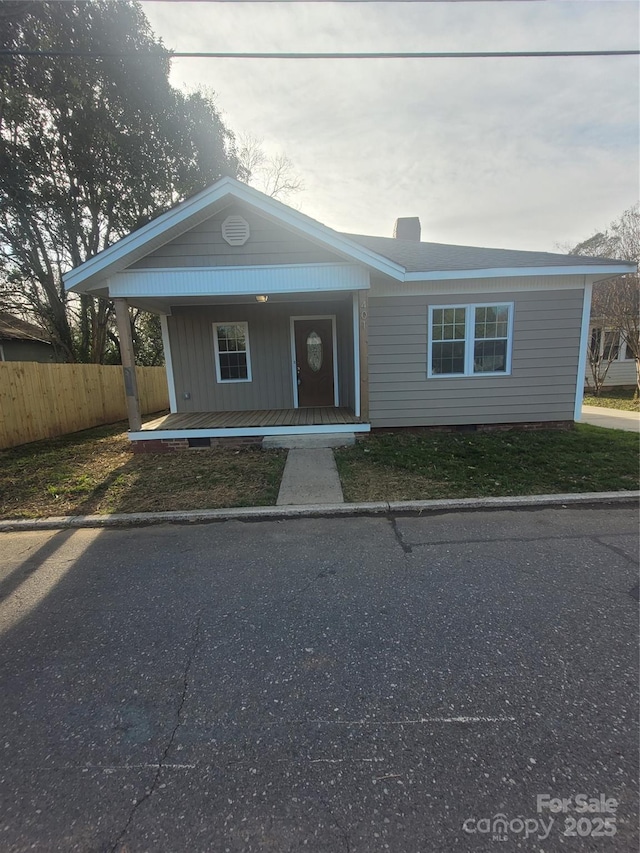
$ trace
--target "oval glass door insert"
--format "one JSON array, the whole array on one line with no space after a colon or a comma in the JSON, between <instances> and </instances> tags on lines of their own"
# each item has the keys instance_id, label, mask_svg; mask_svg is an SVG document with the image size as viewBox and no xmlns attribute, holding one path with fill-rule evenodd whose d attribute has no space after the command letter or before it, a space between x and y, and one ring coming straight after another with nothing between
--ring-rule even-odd
<instances>
[{"instance_id":1,"label":"oval glass door insert","mask_svg":"<svg viewBox=\"0 0 640 853\"><path fill-rule=\"evenodd\" d=\"M323 347L321 338L315 331L311 331L308 336L306 341L307 353L307 359L308 365L312 371L316 372L320 370L323 359Z\"/></svg>"}]
</instances>

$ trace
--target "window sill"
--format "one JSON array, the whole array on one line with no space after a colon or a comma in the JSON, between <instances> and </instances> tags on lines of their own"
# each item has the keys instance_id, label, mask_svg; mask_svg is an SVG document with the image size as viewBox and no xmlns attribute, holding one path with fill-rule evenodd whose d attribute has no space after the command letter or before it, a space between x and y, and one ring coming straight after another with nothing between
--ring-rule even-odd
<instances>
[{"instance_id":1,"label":"window sill","mask_svg":"<svg viewBox=\"0 0 640 853\"><path fill-rule=\"evenodd\" d=\"M511 376L511 372L503 371L497 371L495 372L472 373L458 374L427 374L427 379L452 379L475 378L485 378L489 377L491 378Z\"/></svg>"}]
</instances>

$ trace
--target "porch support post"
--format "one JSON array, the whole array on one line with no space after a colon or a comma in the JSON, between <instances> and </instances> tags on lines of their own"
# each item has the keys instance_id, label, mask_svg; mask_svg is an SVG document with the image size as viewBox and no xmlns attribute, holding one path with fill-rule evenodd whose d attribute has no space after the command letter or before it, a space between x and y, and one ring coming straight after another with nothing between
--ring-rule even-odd
<instances>
[{"instance_id":1,"label":"porch support post","mask_svg":"<svg viewBox=\"0 0 640 853\"><path fill-rule=\"evenodd\" d=\"M119 338L129 425L130 431L135 432L141 430L141 413L135 365L135 360L131 329L131 323L127 301L121 298L115 298L114 303Z\"/></svg>"},{"instance_id":2,"label":"porch support post","mask_svg":"<svg viewBox=\"0 0 640 853\"><path fill-rule=\"evenodd\" d=\"M369 420L369 382L368 359L368 291L359 289L358 294L359 345L360 383L360 419L365 422Z\"/></svg>"}]
</instances>

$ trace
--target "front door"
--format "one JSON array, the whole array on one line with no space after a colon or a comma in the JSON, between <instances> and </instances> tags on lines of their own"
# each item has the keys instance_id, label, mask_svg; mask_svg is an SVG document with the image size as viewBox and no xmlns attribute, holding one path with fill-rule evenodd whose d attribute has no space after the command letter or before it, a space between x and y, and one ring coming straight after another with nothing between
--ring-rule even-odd
<instances>
[{"instance_id":1,"label":"front door","mask_svg":"<svg viewBox=\"0 0 640 853\"><path fill-rule=\"evenodd\" d=\"M309 407L334 406L333 324L331 318L311 318L309 319L294 320L294 333L298 396L298 407Z\"/></svg>"}]
</instances>

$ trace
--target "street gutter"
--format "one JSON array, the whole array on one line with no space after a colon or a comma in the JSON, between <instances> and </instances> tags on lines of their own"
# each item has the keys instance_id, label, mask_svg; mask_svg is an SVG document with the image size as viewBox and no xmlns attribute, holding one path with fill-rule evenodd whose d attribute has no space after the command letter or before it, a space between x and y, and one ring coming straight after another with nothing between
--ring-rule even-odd
<instances>
[{"instance_id":1,"label":"street gutter","mask_svg":"<svg viewBox=\"0 0 640 853\"><path fill-rule=\"evenodd\" d=\"M495 497L414 501L376 502L239 508L162 512L124 513L105 515L84 515L52 517L37 519L0 520L0 532L93 528L132 527L166 524L198 524L228 521L263 521L292 519L392 515L410 515L417 516L456 512L539 509L552 507L563 508L576 507L628 506L639 505L640 491L621 491L571 494Z\"/></svg>"}]
</instances>

